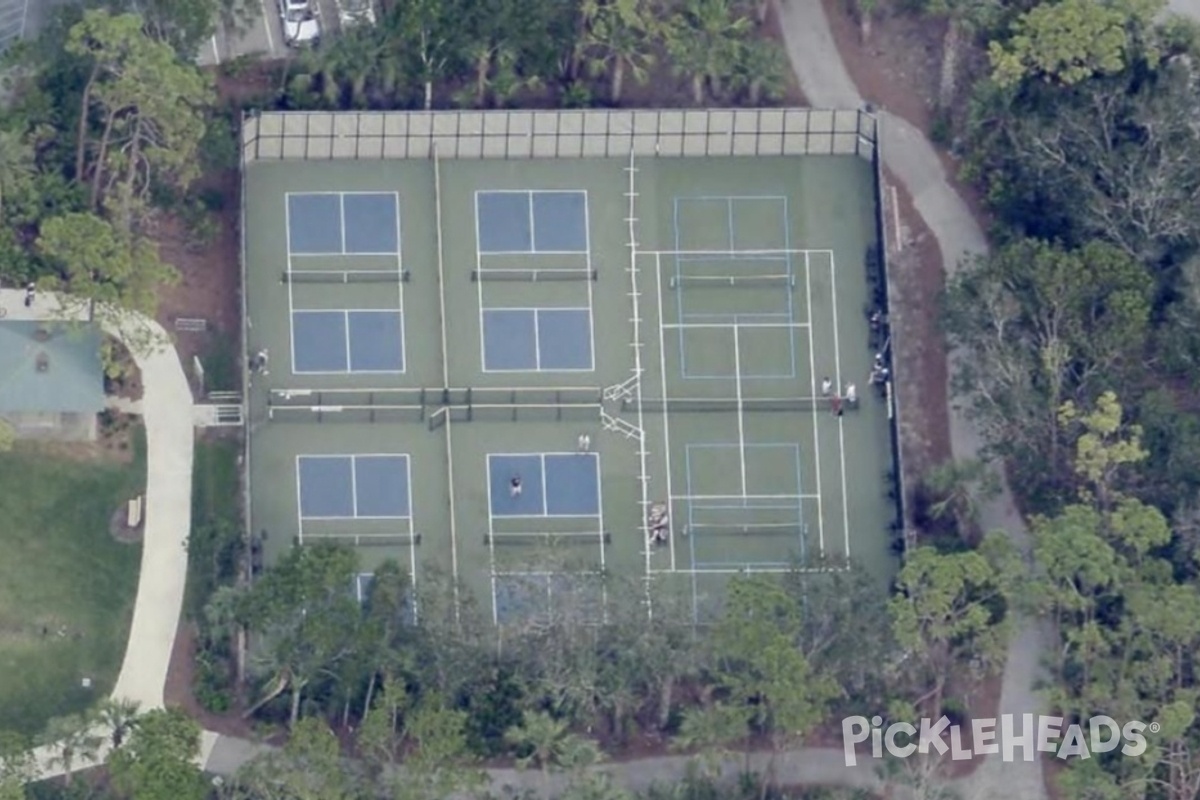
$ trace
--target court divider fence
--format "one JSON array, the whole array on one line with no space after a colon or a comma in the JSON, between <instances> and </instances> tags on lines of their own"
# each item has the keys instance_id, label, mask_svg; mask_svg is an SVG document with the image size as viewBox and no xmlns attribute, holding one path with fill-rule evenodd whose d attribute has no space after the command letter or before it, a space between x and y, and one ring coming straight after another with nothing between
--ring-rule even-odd
<instances>
[{"instance_id":1,"label":"court divider fence","mask_svg":"<svg viewBox=\"0 0 1200 800\"><path fill-rule=\"evenodd\" d=\"M256 112L243 117L241 129L242 161L430 159L435 149L441 159L517 159L651 156L693 157L809 155L856 155L871 162L877 148L877 119L865 110L779 109L535 110L394 112Z\"/></svg>"}]
</instances>

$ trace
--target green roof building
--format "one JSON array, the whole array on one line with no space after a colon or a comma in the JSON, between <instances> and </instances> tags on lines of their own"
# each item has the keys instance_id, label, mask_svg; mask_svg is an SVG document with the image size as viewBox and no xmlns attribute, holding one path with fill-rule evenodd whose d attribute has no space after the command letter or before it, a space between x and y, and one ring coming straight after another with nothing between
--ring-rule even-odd
<instances>
[{"instance_id":1,"label":"green roof building","mask_svg":"<svg viewBox=\"0 0 1200 800\"><path fill-rule=\"evenodd\" d=\"M96 415L105 408L104 375L100 355L100 332L94 327L88 326L80 328L26 321L0 321L0 415L17 429L18 435L62 439L91 439L96 435Z\"/></svg>"}]
</instances>

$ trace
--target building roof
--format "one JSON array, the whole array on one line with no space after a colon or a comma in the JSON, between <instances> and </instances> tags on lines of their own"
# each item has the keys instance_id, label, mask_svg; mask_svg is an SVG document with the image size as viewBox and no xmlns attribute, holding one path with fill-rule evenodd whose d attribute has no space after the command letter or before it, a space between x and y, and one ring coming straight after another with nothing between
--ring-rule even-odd
<instances>
[{"instance_id":1,"label":"building roof","mask_svg":"<svg viewBox=\"0 0 1200 800\"><path fill-rule=\"evenodd\" d=\"M0 325L0 412L35 413L99 413L105 406L103 367L100 358L100 333L95 327L68 327L28 321L2 321Z\"/></svg>"}]
</instances>

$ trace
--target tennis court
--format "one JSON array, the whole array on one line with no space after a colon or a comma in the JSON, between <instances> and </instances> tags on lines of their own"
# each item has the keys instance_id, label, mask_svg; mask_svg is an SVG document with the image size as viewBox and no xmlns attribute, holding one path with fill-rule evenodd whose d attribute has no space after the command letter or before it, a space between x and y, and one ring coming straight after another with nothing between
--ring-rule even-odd
<instances>
[{"instance_id":1,"label":"tennis court","mask_svg":"<svg viewBox=\"0 0 1200 800\"><path fill-rule=\"evenodd\" d=\"M271 369L250 374L250 499L252 524L265 538L269 560L292 545L333 538L359 547L366 570L351 589L361 598L369 590L371 569L385 558L399 558L419 585L424 568L453 572L501 625L562 613L582 622L604 620L609 574L634 575L689 593L699 618L732 574L857 564L889 578L889 524L895 514L884 477L890 468L889 402L867 385L873 359L866 317L872 298L863 255L875 238L871 163L851 155L716 158L387 158L376 160L256 160L245 164L247 350L270 353Z\"/></svg>"}]
</instances>

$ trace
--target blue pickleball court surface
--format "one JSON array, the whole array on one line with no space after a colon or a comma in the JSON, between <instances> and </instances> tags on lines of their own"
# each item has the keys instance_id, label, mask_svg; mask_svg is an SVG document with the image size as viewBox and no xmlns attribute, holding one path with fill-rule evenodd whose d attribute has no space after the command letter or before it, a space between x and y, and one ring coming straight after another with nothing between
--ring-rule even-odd
<instances>
[{"instance_id":1,"label":"blue pickleball court surface","mask_svg":"<svg viewBox=\"0 0 1200 800\"><path fill-rule=\"evenodd\" d=\"M298 373L404 373L405 357L402 312L394 310L298 310L292 313L293 337L293 372Z\"/></svg>"},{"instance_id":2,"label":"blue pickleball court surface","mask_svg":"<svg viewBox=\"0 0 1200 800\"><path fill-rule=\"evenodd\" d=\"M565 454L538 453L534 454L489 454L487 461L491 514L495 517L597 517L600 512L599 455L595 453L569 453ZM522 491L514 496L511 487L513 477L520 477Z\"/></svg>"},{"instance_id":3,"label":"blue pickleball court surface","mask_svg":"<svg viewBox=\"0 0 1200 800\"><path fill-rule=\"evenodd\" d=\"M400 231L398 199L395 193L372 192L354 193L331 192L327 193L296 193L287 195L287 221L289 254L294 255L390 255L400 253Z\"/></svg>"},{"instance_id":4,"label":"blue pickleball court surface","mask_svg":"<svg viewBox=\"0 0 1200 800\"><path fill-rule=\"evenodd\" d=\"M345 230L345 254L357 254L391 255L400 252L398 197L392 193L351 193L343 195L343 222Z\"/></svg>"},{"instance_id":5,"label":"blue pickleball court surface","mask_svg":"<svg viewBox=\"0 0 1200 800\"><path fill-rule=\"evenodd\" d=\"M310 194L288 194L287 199L287 221L289 253L297 255L341 254L343 250L341 196L337 193L314 193Z\"/></svg>"},{"instance_id":6,"label":"blue pickleball court surface","mask_svg":"<svg viewBox=\"0 0 1200 800\"><path fill-rule=\"evenodd\" d=\"M408 455L403 454L374 454L370 455L306 455L297 457L297 480L301 519L403 519L411 517L410 478Z\"/></svg>"},{"instance_id":7,"label":"blue pickleball court surface","mask_svg":"<svg viewBox=\"0 0 1200 800\"><path fill-rule=\"evenodd\" d=\"M589 246L586 193L582 191L481 191L476 194L476 218L479 252L483 254L522 253L587 253Z\"/></svg>"},{"instance_id":8,"label":"blue pickleball court surface","mask_svg":"<svg viewBox=\"0 0 1200 800\"><path fill-rule=\"evenodd\" d=\"M592 320L590 309L529 308L525 309L485 309L482 313L483 335L483 368L485 372L520 371L586 371L594 369L593 358Z\"/></svg>"}]
</instances>

